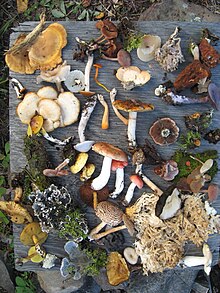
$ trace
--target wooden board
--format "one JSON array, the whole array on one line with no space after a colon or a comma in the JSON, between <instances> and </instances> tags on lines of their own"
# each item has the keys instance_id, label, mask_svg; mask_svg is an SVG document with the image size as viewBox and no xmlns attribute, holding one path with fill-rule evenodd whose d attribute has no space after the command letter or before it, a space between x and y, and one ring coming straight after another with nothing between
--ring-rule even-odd
<instances>
[{"instance_id":1,"label":"wooden board","mask_svg":"<svg viewBox=\"0 0 220 293\"><path fill-rule=\"evenodd\" d=\"M114 71L119 67L118 63L101 60L96 61L104 66L100 71L99 80L109 88L115 87L118 91L117 98L124 99L128 97L155 104L155 111L151 112L139 113L137 123L137 141L140 145L144 143L145 138L150 139L148 133L149 128L156 119L168 116L176 120L182 134L185 129L183 116L187 114L191 114L197 111L205 111L209 109L211 105L199 105L176 107L167 105L158 98L154 96L154 89L163 82L164 73L156 62L152 61L146 64L138 60L136 56L136 52L132 52L132 64L138 66L143 70L149 70L152 76L150 81L145 86L129 91L124 90L114 75ZM178 72L186 66L192 59L187 48L190 40L192 39L197 42L201 36L201 30L207 27L214 33L220 36L220 28L218 24L210 23L163 22L139 22L136 28L146 33L160 35L163 44L178 25L181 29L180 35L182 39L181 45L186 62L180 65L178 71L167 74L167 79L174 80ZM126 127L114 114L110 105L110 128L107 130L101 130L101 119L103 111L102 106L98 103L96 107L86 130L86 138L90 140L109 142L125 150L127 149L126 132ZM19 102L12 87L10 85L10 117L11 173L19 173L26 166L26 159L23 152L23 139L25 135L27 127L21 123L19 119L15 114L16 107ZM68 44L63 50L63 60L70 64L72 70L77 69L84 71L85 63L78 61L74 61L72 57L76 46L75 36L88 41L92 38L99 36L99 32L95 28L95 22L61 22L67 31L68 37ZM64 241L57 238L56 234L51 233L45 245L47 252L57 254L59 257L64 255L63 247ZM36 85L36 80L37 72L33 75L23 75L10 72L10 76L16 78L30 91L37 91L43 84ZM22 245L19 240L19 235L22 229L22 225L14 225L14 237L15 257L24 257L27 253L28 248ZM78 189L81 183L77 175L70 175L61 181L78 201ZM75 141L78 142L78 137L77 130L78 122L73 125L54 131L52 136L62 139L73 135L76 137ZM11 45L21 32L29 32L38 24L34 22L25 22L18 26L11 35ZM62 156L61 151L43 141L48 150L48 154L55 166L62 161ZM209 237L209 243L214 255L213 265L217 262L220 239L219 234ZM171 146L163 147L156 146L159 153L167 160L179 147L177 143ZM153 169L145 166L144 171L163 191L168 185L153 173ZM94 67L91 73L91 90L103 94L109 105L109 94L93 82L94 72ZM90 162L95 162L97 167L96 174L98 174L102 160L100 156L91 152L90 157ZM187 243L186 248L186 254L194 254L201 255L201 248L197 248L193 245ZM30 263L28 263L21 267L15 266L19 270L42 270L41 266ZM220 86L220 73L219 66L212 70L212 80ZM99 220L93 216L93 210L89 208L87 210L91 223L91 227L95 226ZM219 152L219 146L207 144L204 140L198 151L218 148ZM126 170L126 183L125 192L129 183L129 176L134 170L130 163ZM213 128L219 127L220 113L215 111L213 122ZM220 198L214 203L214 207L220 212ZM114 174L111 175L110 186L113 190ZM135 190L135 199L141 195L142 191ZM219 173L215 178L213 182L218 183L220 179ZM82 97L78 95L82 106L86 100ZM144 187L144 191L149 191L148 187ZM220 52L220 46L216 47ZM54 269L58 269L57 265Z\"/></svg>"}]
</instances>

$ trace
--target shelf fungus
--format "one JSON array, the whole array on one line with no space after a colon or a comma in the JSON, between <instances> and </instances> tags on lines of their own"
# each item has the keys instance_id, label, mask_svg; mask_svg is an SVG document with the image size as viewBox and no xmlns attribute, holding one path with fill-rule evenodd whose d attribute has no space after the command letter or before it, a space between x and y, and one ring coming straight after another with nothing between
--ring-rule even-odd
<instances>
[{"instance_id":1,"label":"shelf fungus","mask_svg":"<svg viewBox=\"0 0 220 293\"><path fill-rule=\"evenodd\" d=\"M211 77L211 73L210 70L205 64L201 63L199 54L199 50L198 46L193 43L191 45L191 51L193 55L194 59L193 62L186 66L178 75L175 80L173 84L176 91L180 91L186 88L190 88L202 82L204 84L207 80L207 79Z\"/></svg>"},{"instance_id":2,"label":"shelf fungus","mask_svg":"<svg viewBox=\"0 0 220 293\"><path fill-rule=\"evenodd\" d=\"M91 230L89 234L89 238L92 240L97 240L107 235L124 229L128 229L129 234L132 236L134 233L134 229L133 224L118 206L111 202L107 201L103 201L99 203L96 206L96 199L94 200L95 204L94 203L95 212L96 216L101 220L101 223ZM103 232L99 232L107 225L113 227ZM119 226L118 225L122 222L124 222L124 224Z\"/></svg>"},{"instance_id":3,"label":"shelf fungus","mask_svg":"<svg viewBox=\"0 0 220 293\"><path fill-rule=\"evenodd\" d=\"M117 100L113 102L113 105L116 109L124 111L129 113L129 117L127 130L128 142L130 148L133 149L136 147L136 127L137 113L139 112L143 112L150 111L154 110L154 105L140 101L141 100L128 99L130 100Z\"/></svg>"},{"instance_id":4,"label":"shelf fungus","mask_svg":"<svg viewBox=\"0 0 220 293\"><path fill-rule=\"evenodd\" d=\"M138 67L134 66L129 66L127 67L121 67L117 70L116 77L121 83L124 89L129 90L130 90L138 86L141 86L145 84L149 81L151 77L149 72L140 70Z\"/></svg>"},{"instance_id":5,"label":"shelf fungus","mask_svg":"<svg viewBox=\"0 0 220 293\"><path fill-rule=\"evenodd\" d=\"M125 152L111 144L103 142L98 142L93 145L92 150L101 155L104 156L101 172L100 172L99 176L93 179L91 185L92 189L97 190L99 190L103 188L107 184L110 177L111 171L112 160L122 161L123 162L127 163L128 161L127 154L126 156Z\"/></svg>"},{"instance_id":6,"label":"shelf fungus","mask_svg":"<svg viewBox=\"0 0 220 293\"><path fill-rule=\"evenodd\" d=\"M165 71L170 72L177 70L178 68L179 63L181 63L185 61L182 53L180 44L181 40L181 38L177 36L180 30L177 26L174 32L170 36L163 46L160 48L156 49L155 54L155 59L159 64Z\"/></svg>"},{"instance_id":7,"label":"shelf fungus","mask_svg":"<svg viewBox=\"0 0 220 293\"><path fill-rule=\"evenodd\" d=\"M179 128L176 124L175 121L170 118L166 118L161 118L154 122L150 128L149 133L154 142L159 145L169 145L176 142L177 139L179 135Z\"/></svg>"},{"instance_id":8,"label":"shelf fungus","mask_svg":"<svg viewBox=\"0 0 220 293\"><path fill-rule=\"evenodd\" d=\"M137 55L140 60L144 62L147 62L153 60L155 55L155 51L161 46L161 39L159 36L153 35L146 35L142 37L141 42L138 48L137 49Z\"/></svg>"}]
</instances>

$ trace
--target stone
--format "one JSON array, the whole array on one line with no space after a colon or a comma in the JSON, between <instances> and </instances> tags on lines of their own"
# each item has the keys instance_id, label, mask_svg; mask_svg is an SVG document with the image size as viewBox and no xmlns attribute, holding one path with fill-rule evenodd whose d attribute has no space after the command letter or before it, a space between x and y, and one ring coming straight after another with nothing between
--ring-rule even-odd
<instances>
[{"instance_id":1,"label":"stone","mask_svg":"<svg viewBox=\"0 0 220 293\"><path fill-rule=\"evenodd\" d=\"M4 262L3 262L0 257L0 292L4 292L4 290L9 293L13 293L15 292L15 288L13 283L11 279L7 268Z\"/></svg>"},{"instance_id":2,"label":"stone","mask_svg":"<svg viewBox=\"0 0 220 293\"><path fill-rule=\"evenodd\" d=\"M75 291L76 291L83 286L84 282L84 277L79 280L73 280L73 278L69 277L65 278L61 276L59 271L53 270L54 271L46 270L44 271L38 271L37 273L37 277L41 287L46 293L71 293Z\"/></svg>"},{"instance_id":3,"label":"stone","mask_svg":"<svg viewBox=\"0 0 220 293\"><path fill-rule=\"evenodd\" d=\"M206 22L204 21L211 22L220 22L220 15L212 12L205 7L189 2L185 0L163 0L153 4L140 15L139 21L156 21L154 20L163 21L197 21L202 22L200 21Z\"/></svg>"}]
</instances>

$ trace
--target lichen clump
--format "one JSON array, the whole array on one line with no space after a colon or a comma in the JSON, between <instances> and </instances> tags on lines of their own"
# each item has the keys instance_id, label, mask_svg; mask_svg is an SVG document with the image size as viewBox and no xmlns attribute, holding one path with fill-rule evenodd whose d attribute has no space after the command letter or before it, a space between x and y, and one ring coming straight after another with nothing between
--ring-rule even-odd
<instances>
[{"instance_id":1,"label":"lichen clump","mask_svg":"<svg viewBox=\"0 0 220 293\"><path fill-rule=\"evenodd\" d=\"M132 207L127 209L127 213L133 222L137 233L135 243L135 249L137 253L141 258L144 274L161 272L165 269L175 267L183 256L184 250L184 245L186 241L191 241L198 246L202 245L208 238L209 230L209 218L205 210L203 201L199 197L191 195L185 195L182 199L184 205L183 209L179 210L175 217L163 221L155 216L155 210L156 204L159 198L156 194L144 193Z\"/></svg>"}]
</instances>

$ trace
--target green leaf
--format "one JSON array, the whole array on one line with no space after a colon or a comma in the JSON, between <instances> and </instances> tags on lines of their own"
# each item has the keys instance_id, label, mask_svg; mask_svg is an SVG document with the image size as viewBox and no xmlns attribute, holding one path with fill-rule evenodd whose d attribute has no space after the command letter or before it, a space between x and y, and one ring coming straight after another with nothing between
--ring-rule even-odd
<instances>
[{"instance_id":1,"label":"green leaf","mask_svg":"<svg viewBox=\"0 0 220 293\"><path fill-rule=\"evenodd\" d=\"M4 195L5 194L6 194L7 189L3 187L0 187L0 197Z\"/></svg>"},{"instance_id":2,"label":"green leaf","mask_svg":"<svg viewBox=\"0 0 220 293\"><path fill-rule=\"evenodd\" d=\"M25 287L16 287L16 288L15 292L18 293L25 293Z\"/></svg>"},{"instance_id":3,"label":"green leaf","mask_svg":"<svg viewBox=\"0 0 220 293\"><path fill-rule=\"evenodd\" d=\"M1 186L5 183L5 179L4 176L0 176L0 186Z\"/></svg>"},{"instance_id":4,"label":"green leaf","mask_svg":"<svg viewBox=\"0 0 220 293\"><path fill-rule=\"evenodd\" d=\"M54 17L57 18L62 18L66 15L64 14L59 10L57 9L53 9L51 12Z\"/></svg>"},{"instance_id":5,"label":"green leaf","mask_svg":"<svg viewBox=\"0 0 220 293\"><path fill-rule=\"evenodd\" d=\"M5 145L5 153L8 154L9 154L10 150L10 146L9 142L6 142Z\"/></svg>"},{"instance_id":6,"label":"green leaf","mask_svg":"<svg viewBox=\"0 0 220 293\"><path fill-rule=\"evenodd\" d=\"M66 15L66 10L65 6L64 1L61 1L60 5L60 9L63 14Z\"/></svg>"},{"instance_id":7,"label":"green leaf","mask_svg":"<svg viewBox=\"0 0 220 293\"><path fill-rule=\"evenodd\" d=\"M0 154L0 161L2 161L5 157L5 155L4 154Z\"/></svg>"},{"instance_id":8,"label":"green leaf","mask_svg":"<svg viewBox=\"0 0 220 293\"><path fill-rule=\"evenodd\" d=\"M87 11L85 10L84 9L80 15L79 15L77 19L79 20L83 20L87 15Z\"/></svg>"},{"instance_id":9,"label":"green leaf","mask_svg":"<svg viewBox=\"0 0 220 293\"><path fill-rule=\"evenodd\" d=\"M5 214L1 211L0 212L0 220L6 224L6 225L9 224L10 221L8 219Z\"/></svg>"},{"instance_id":10,"label":"green leaf","mask_svg":"<svg viewBox=\"0 0 220 293\"><path fill-rule=\"evenodd\" d=\"M20 277L18 275L15 280L17 286L18 285L20 287L26 287L26 281Z\"/></svg>"}]
</instances>

